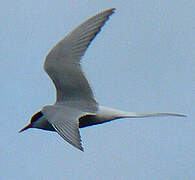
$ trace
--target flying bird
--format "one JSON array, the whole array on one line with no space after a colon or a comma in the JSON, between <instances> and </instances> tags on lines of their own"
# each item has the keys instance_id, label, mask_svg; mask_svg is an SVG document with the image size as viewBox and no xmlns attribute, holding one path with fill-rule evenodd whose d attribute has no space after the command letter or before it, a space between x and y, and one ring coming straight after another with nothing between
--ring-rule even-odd
<instances>
[{"instance_id":1,"label":"flying bird","mask_svg":"<svg viewBox=\"0 0 195 180\"><path fill-rule=\"evenodd\" d=\"M99 105L95 98L91 88L81 68L81 59L88 47L92 41L100 31L102 27L112 14L114 13L115 9L111 8L100 13L88 19L77 27L53 47L47 56L44 65L44 69L52 80L56 88L56 102L52 105L46 105L40 111L33 115L29 124L19 131L20 132L30 128L37 128L52 131L56 131L62 138L75 147L83 151L79 129L85 127L95 125L122 118L139 118L157 116L178 116L183 117L186 115L174 113L131 113L105 107Z\"/></svg>"}]
</instances>

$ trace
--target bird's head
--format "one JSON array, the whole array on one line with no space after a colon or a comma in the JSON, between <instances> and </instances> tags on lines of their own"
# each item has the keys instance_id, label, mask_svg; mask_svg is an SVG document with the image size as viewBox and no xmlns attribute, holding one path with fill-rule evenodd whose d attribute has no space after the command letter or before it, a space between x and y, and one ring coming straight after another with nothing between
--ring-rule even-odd
<instances>
[{"instance_id":1,"label":"bird's head","mask_svg":"<svg viewBox=\"0 0 195 180\"><path fill-rule=\"evenodd\" d=\"M32 116L30 123L19 131L19 133L24 131L30 128L36 127L38 122L39 121L42 116L43 118L43 113L40 111L38 112Z\"/></svg>"}]
</instances>

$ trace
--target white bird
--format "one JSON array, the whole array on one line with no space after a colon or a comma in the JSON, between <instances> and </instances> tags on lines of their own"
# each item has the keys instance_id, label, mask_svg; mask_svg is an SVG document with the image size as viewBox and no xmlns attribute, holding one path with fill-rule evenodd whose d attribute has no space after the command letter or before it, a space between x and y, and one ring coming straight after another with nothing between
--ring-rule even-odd
<instances>
[{"instance_id":1,"label":"white bird","mask_svg":"<svg viewBox=\"0 0 195 180\"><path fill-rule=\"evenodd\" d=\"M100 31L102 27L109 18L111 14L113 14L115 9L113 8L104 11L92 17L81 24L71 32L63 39L50 51L45 60L44 69L50 77L55 85L56 89L56 96L57 96L55 104L44 106L41 111L32 116L31 121L28 125L19 131L19 133L29 128L37 128L51 131L55 131L64 139L72 145L83 151L79 130L81 128L102 123L121 118L139 118L157 116L175 116L186 117L182 114L172 113L131 113L100 106L95 99L91 88L82 70L80 62L81 59L91 42Z\"/></svg>"}]
</instances>

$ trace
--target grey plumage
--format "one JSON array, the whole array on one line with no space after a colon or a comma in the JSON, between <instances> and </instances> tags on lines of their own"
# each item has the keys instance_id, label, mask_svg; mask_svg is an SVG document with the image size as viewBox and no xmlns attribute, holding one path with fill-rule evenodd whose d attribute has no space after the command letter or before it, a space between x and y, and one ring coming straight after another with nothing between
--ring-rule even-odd
<instances>
[{"instance_id":1,"label":"grey plumage","mask_svg":"<svg viewBox=\"0 0 195 180\"><path fill-rule=\"evenodd\" d=\"M50 51L45 60L44 69L50 77L55 85L56 89L56 101L54 105L47 105L40 111L33 116L29 125L28 125L19 131L21 132L29 128L38 128L46 130L55 131L65 140L75 147L83 151L79 130L80 128L103 123L122 118L136 118L156 116L185 116L185 115L174 113L131 113L105 107L99 105L95 99L91 88L82 70L80 61L91 42L100 31L103 26L115 9L113 8L104 11L92 17L80 25L71 32L63 39Z\"/></svg>"}]
</instances>

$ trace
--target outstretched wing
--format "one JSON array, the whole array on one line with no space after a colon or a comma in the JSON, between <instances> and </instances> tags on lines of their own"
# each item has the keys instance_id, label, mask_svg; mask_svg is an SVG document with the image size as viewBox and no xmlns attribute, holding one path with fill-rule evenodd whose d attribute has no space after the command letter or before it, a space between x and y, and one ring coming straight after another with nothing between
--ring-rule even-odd
<instances>
[{"instance_id":1,"label":"outstretched wing","mask_svg":"<svg viewBox=\"0 0 195 180\"><path fill-rule=\"evenodd\" d=\"M79 131L79 118L84 115L87 114L75 109L70 107L66 107L62 106L63 107L54 106L56 107L53 107L44 112L45 115L49 122L53 126L56 131L62 138L75 147L83 151L83 148L81 143L81 139Z\"/></svg>"},{"instance_id":2,"label":"outstretched wing","mask_svg":"<svg viewBox=\"0 0 195 180\"><path fill-rule=\"evenodd\" d=\"M109 18L109 17L114 11L114 9L108 9L94 16L83 23L71 32L54 47L49 53L46 58L44 66L45 70L53 81L55 85L57 92L57 102L62 101L71 100L77 101L84 100L92 104L97 104L94 98L93 92L92 91L87 80L84 75L81 68L80 61L86 50L91 42L100 31L102 27Z\"/></svg>"}]
</instances>

